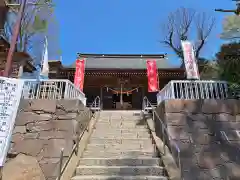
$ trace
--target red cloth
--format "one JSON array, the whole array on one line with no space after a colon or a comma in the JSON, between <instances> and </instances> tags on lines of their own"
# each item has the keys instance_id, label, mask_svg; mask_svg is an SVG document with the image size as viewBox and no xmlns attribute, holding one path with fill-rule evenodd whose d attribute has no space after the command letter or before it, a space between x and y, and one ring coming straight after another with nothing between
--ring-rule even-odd
<instances>
[{"instance_id":1,"label":"red cloth","mask_svg":"<svg viewBox=\"0 0 240 180\"><path fill-rule=\"evenodd\" d=\"M157 67L156 60L147 60L147 69L148 85L148 92L155 92L159 91L159 87L158 76Z\"/></svg>"},{"instance_id":2,"label":"red cloth","mask_svg":"<svg viewBox=\"0 0 240 180\"><path fill-rule=\"evenodd\" d=\"M84 80L85 66L85 61L84 59L80 60L78 59L76 62L75 76L74 79L74 85L82 91L83 91Z\"/></svg>"}]
</instances>

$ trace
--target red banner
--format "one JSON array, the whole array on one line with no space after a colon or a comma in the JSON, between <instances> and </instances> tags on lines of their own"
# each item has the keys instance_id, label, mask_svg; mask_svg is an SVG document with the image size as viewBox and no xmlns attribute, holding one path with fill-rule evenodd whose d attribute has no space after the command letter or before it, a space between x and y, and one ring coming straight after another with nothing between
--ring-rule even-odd
<instances>
[{"instance_id":1,"label":"red banner","mask_svg":"<svg viewBox=\"0 0 240 180\"><path fill-rule=\"evenodd\" d=\"M84 80L85 66L85 60L79 60L79 58L76 62L76 67L74 81L74 85L82 91L83 91Z\"/></svg>"},{"instance_id":2,"label":"red banner","mask_svg":"<svg viewBox=\"0 0 240 180\"><path fill-rule=\"evenodd\" d=\"M148 84L148 92L155 92L159 91L159 87L158 76L157 67L156 60L147 60L147 68Z\"/></svg>"}]
</instances>

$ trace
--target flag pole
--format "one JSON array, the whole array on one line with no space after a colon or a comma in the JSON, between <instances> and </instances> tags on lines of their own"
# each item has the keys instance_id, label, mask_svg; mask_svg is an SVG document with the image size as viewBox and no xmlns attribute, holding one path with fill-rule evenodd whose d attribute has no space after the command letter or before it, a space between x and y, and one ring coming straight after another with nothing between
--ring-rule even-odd
<instances>
[{"instance_id":1,"label":"flag pole","mask_svg":"<svg viewBox=\"0 0 240 180\"><path fill-rule=\"evenodd\" d=\"M6 65L3 76L7 77L9 76L12 64L13 56L16 46L19 33L24 12L27 0L22 0L22 1L19 12L18 13L18 17L17 21L14 26L14 31L13 35L11 39L10 48L8 52Z\"/></svg>"}]
</instances>

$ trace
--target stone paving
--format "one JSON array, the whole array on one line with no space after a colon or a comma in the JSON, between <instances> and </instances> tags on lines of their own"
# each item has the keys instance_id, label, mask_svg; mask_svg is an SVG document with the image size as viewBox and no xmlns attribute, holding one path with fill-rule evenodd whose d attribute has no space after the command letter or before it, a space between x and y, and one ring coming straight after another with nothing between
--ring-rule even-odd
<instances>
[{"instance_id":1,"label":"stone paving","mask_svg":"<svg viewBox=\"0 0 240 180\"><path fill-rule=\"evenodd\" d=\"M102 111L98 122L97 122L89 143L82 157L76 170L75 176L71 180L121 180L125 179L128 180L141 180L145 179L154 180L167 180L167 178L163 176L164 172L164 168L160 166L160 158L159 158L155 147L152 143L147 127L141 123L140 112L137 112L140 115L134 115L136 112L132 111Z\"/></svg>"}]
</instances>

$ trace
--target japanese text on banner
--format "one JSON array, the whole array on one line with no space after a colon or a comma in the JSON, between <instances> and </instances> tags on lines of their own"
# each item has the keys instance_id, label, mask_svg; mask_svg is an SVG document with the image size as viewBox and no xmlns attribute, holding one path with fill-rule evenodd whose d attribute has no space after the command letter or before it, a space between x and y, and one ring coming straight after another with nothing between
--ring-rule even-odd
<instances>
[{"instance_id":1,"label":"japanese text on banner","mask_svg":"<svg viewBox=\"0 0 240 180\"><path fill-rule=\"evenodd\" d=\"M190 41L181 41L183 52L184 58L184 62L186 70L187 75L187 79L197 79L201 78L199 76L198 67L197 65L195 56L192 44Z\"/></svg>"},{"instance_id":2,"label":"japanese text on banner","mask_svg":"<svg viewBox=\"0 0 240 180\"><path fill-rule=\"evenodd\" d=\"M84 80L85 66L85 60L77 60L76 63L76 67L74 81L74 85L82 91L83 91Z\"/></svg>"},{"instance_id":3,"label":"japanese text on banner","mask_svg":"<svg viewBox=\"0 0 240 180\"><path fill-rule=\"evenodd\" d=\"M147 60L147 68L148 84L148 92L155 92L159 91L159 85L158 78L157 67L156 60Z\"/></svg>"}]
</instances>

